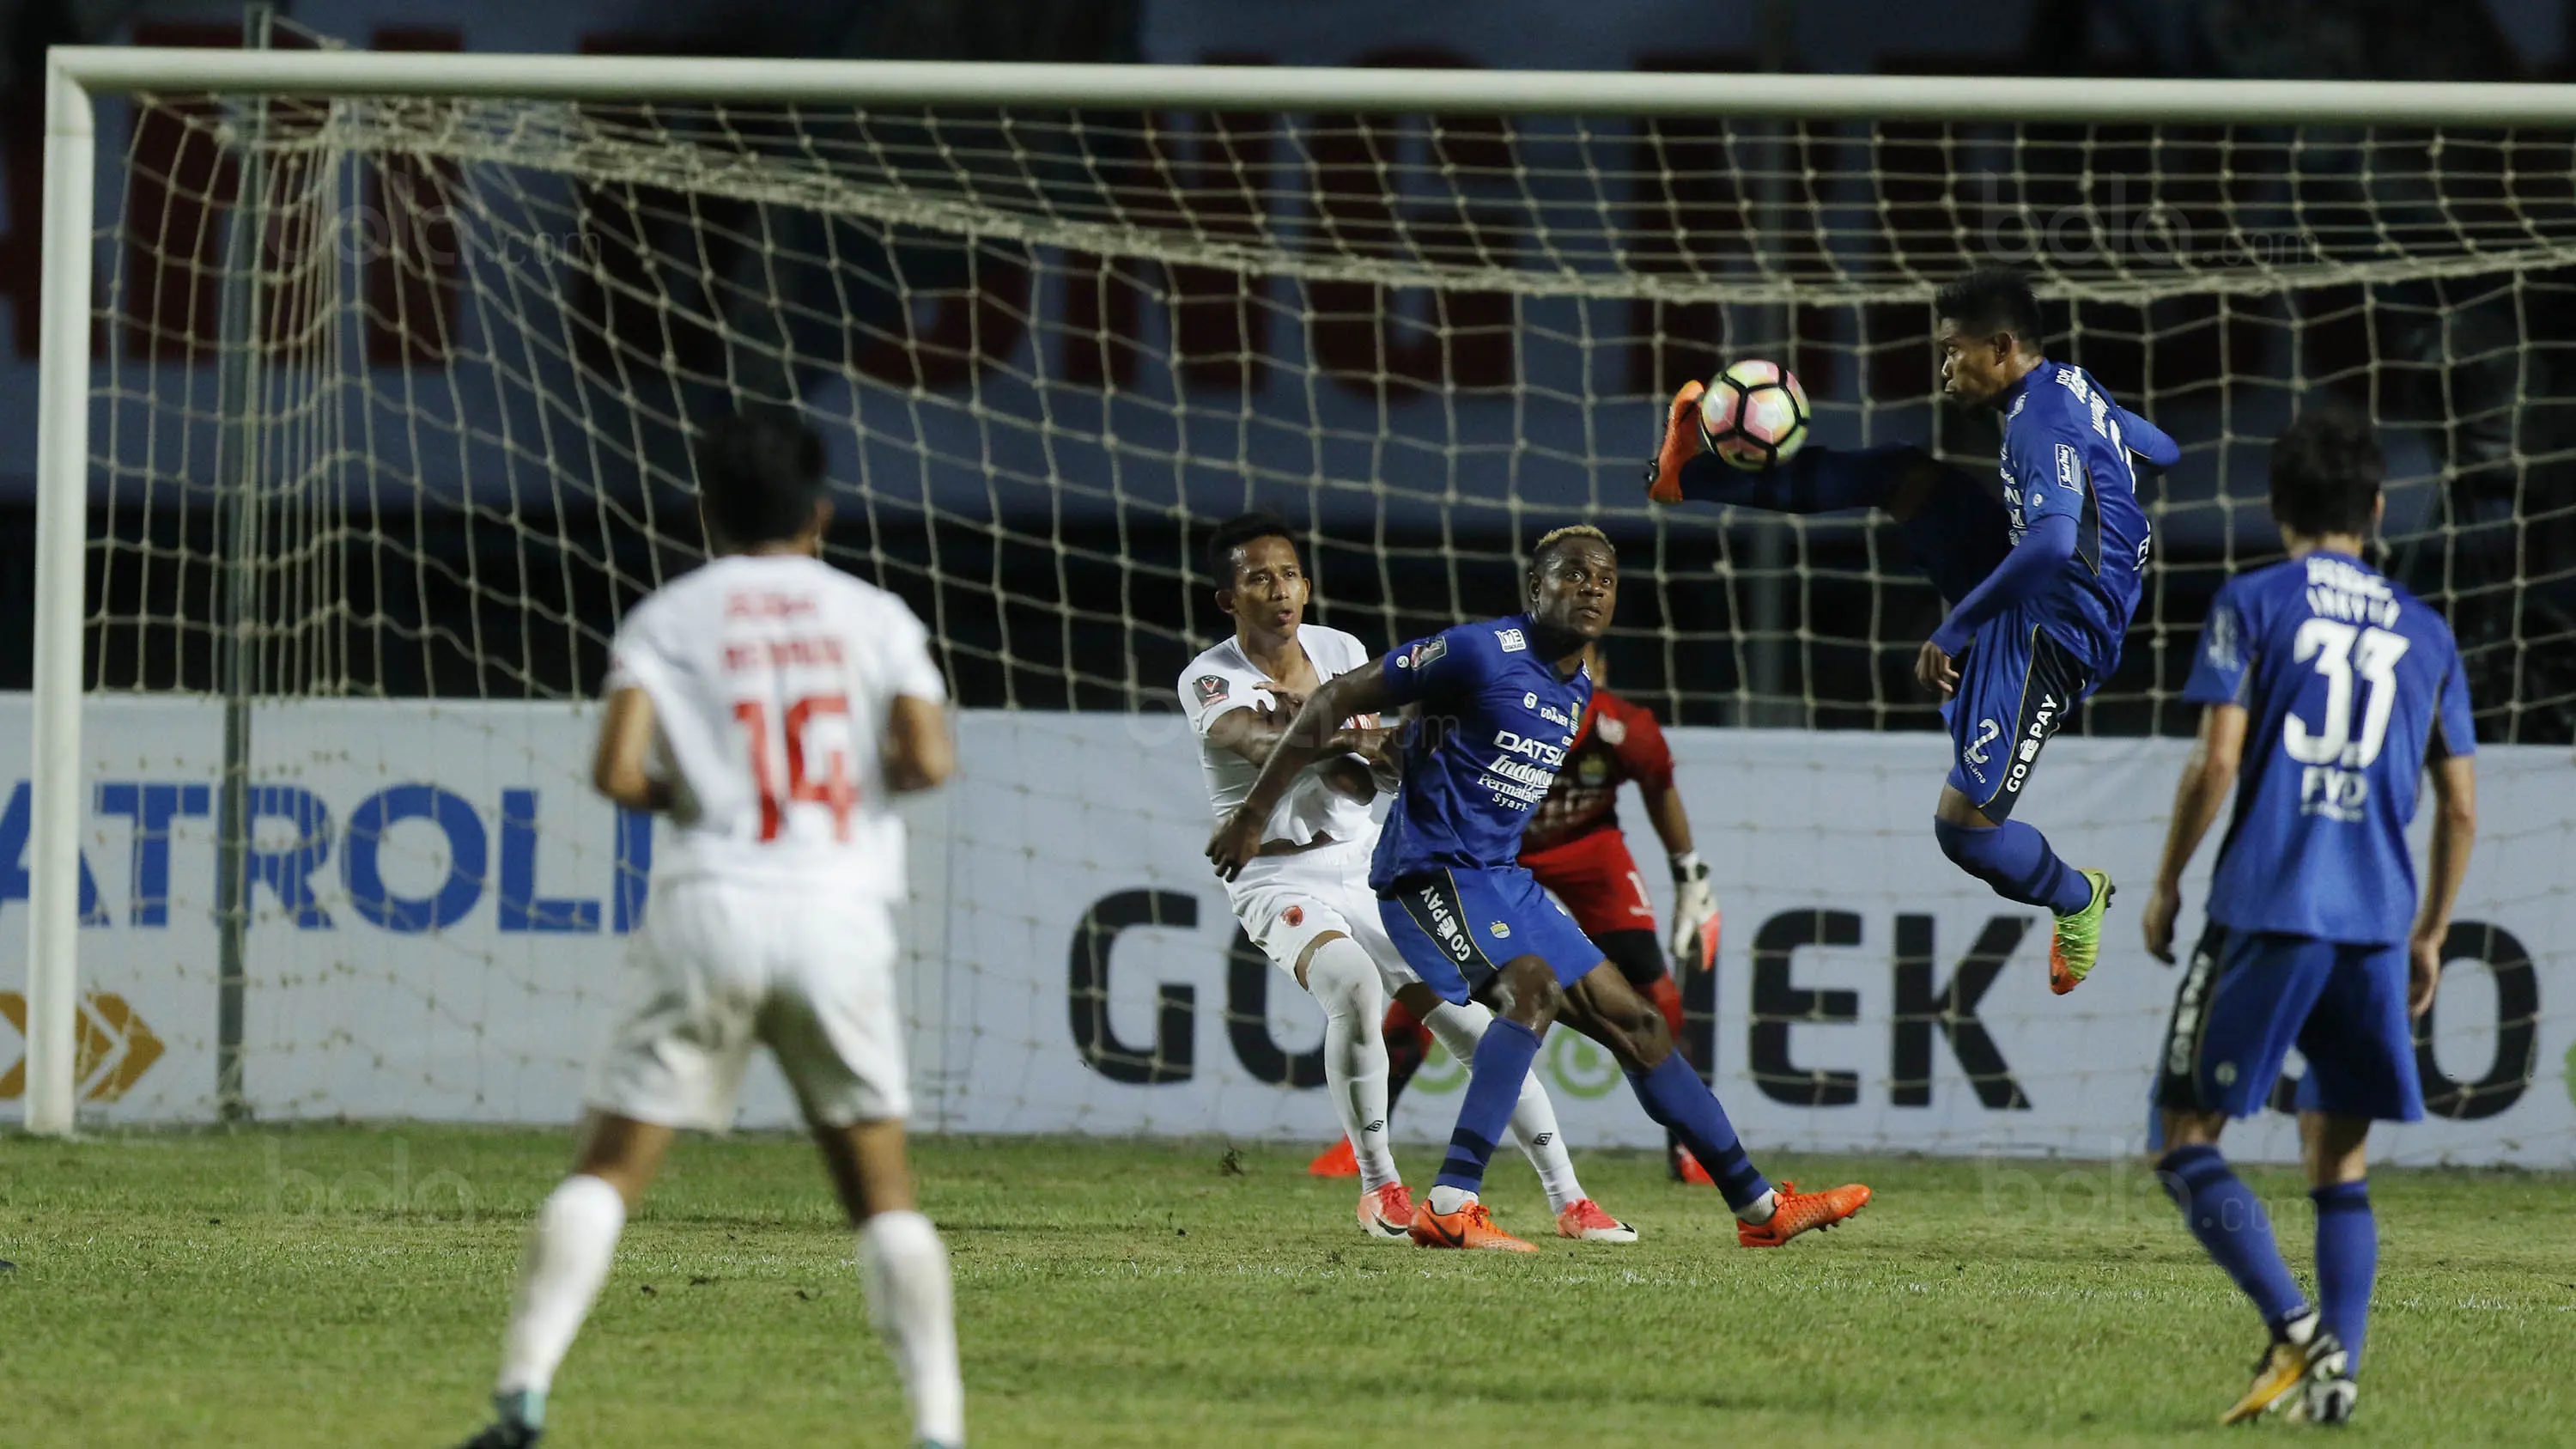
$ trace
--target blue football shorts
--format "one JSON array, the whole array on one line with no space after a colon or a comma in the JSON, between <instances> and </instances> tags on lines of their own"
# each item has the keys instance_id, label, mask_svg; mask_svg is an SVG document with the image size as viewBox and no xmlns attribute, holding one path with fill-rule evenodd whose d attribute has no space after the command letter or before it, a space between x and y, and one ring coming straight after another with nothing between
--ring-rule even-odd
<instances>
[{"instance_id":1,"label":"blue football shorts","mask_svg":"<svg viewBox=\"0 0 2576 1449\"><path fill-rule=\"evenodd\" d=\"M2010 817L2047 741L2060 729L2090 685L2089 673L2075 654L2036 626L2021 610L2011 609L1981 625L1957 663L1960 676L1957 692L1941 707L1953 744L1954 762L1947 778L1986 818L1999 825Z\"/></svg>"},{"instance_id":2,"label":"blue football shorts","mask_svg":"<svg viewBox=\"0 0 2576 1449\"><path fill-rule=\"evenodd\" d=\"M2159 1064L2157 1106L2249 1116L2267 1104L2289 1048L2295 1044L2308 1064L2291 1103L2295 1109L2402 1122L2421 1120L2423 1103L2411 1022L2407 1011L2408 953L2404 943L2356 945L2286 934L2236 931L2212 924L2194 951L2178 993Z\"/></svg>"},{"instance_id":3,"label":"blue football shorts","mask_svg":"<svg viewBox=\"0 0 2576 1449\"><path fill-rule=\"evenodd\" d=\"M1378 900L1384 928L1414 972L1446 1001L1462 1004L1492 981L1504 964L1517 957L1537 954L1548 962L1560 984L1571 985L1604 961L1604 953L1582 932L1565 909L1544 891L1526 869L1515 866L1498 869L1443 868L1398 879Z\"/></svg>"}]
</instances>

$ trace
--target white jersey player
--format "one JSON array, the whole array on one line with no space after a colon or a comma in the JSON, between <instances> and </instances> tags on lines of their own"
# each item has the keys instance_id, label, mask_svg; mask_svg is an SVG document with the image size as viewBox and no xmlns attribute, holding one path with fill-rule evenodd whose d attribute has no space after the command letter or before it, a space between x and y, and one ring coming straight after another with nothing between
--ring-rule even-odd
<instances>
[{"instance_id":1,"label":"white jersey player","mask_svg":"<svg viewBox=\"0 0 2576 1449\"><path fill-rule=\"evenodd\" d=\"M1378 830L1369 804L1377 790L1374 774L1391 756L1390 731L1373 719L1346 721L1335 741L1348 752L1309 767L1284 796L1268 822L1261 851L1227 887L1229 903L1250 939L1323 1006L1325 1083L1361 1171L1358 1225L1373 1238L1406 1240L1414 1209L1388 1146L1388 1059L1380 1022L1388 994L1400 995L1460 1062L1469 1060L1492 1014L1482 1005L1451 1006L1418 981L1386 935L1368 875ZM1353 635L1301 621L1311 591L1286 523L1258 512L1228 520L1210 538L1217 607L1235 620L1235 634L1200 654L1179 678L1179 698L1198 738L1212 812L1221 821L1240 803L1307 693L1372 658ZM1510 1128L1542 1178L1563 1237L1633 1243L1635 1231L1604 1212L1582 1192L1544 1089L1534 1074L1526 1080Z\"/></svg>"},{"instance_id":2,"label":"white jersey player","mask_svg":"<svg viewBox=\"0 0 2576 1449\"><path fill-rule=\"evenodd\" d=\"M953 766L940 677L923 627L901 599L831 568L817 557L827 521L820 439L795 421L767 416L732 419L711 429L697 451L702 515L714 559L639 604L614 641L593 782L619 806L669 813L673 837L656 858L646 924L631 940L639 997L597 1059L575 1168L549 1198L532 1230L495 1395L498 1418L469 1449L513 1449L538 1441L551 1379L604 1280L627 1214L654 1176L676 1128L725 1129L751 1048L766 1044L792 1087L855 1228L870 1311L888 1340L915 1412L918 1445L962 1444L963 1410L945 1247L914 1205L903 1134L910 1099L893 978L898 955L890 912L904 891L904 831L888 797L941 784Z\"/></svg>"}]
</instances>

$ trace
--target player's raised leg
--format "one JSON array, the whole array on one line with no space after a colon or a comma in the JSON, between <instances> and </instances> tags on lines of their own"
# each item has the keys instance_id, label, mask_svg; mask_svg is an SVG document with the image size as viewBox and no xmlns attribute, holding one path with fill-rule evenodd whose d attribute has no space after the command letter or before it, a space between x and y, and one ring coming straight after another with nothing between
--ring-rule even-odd
<instances>
[{"instance_id":1,"label":"player's raised leg","mask_svg":"<svg viewBox=\"0 0 2576 1449\"><path fill-rule=\"evenodd\" d=\"M673 1134L669 1128L596 1111L585 1121L573 1170L548 1197L530 1231L503 1344L502 1360L493 1395L495 1421L467 1443L466 1449L521 1449L537 1443L543 1432L547 1397L554 1377L604 1283L628 1214L657 1172Z\"/></svg>"}]
</instances>

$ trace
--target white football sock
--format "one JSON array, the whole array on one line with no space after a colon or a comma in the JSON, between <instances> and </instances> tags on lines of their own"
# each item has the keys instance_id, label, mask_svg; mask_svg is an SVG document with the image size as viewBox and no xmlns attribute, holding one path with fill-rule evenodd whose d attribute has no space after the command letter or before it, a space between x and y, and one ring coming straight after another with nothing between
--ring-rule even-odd
<instances>
[{"instance_id":1,"label":"white football sock","mask_svg":"<svg viewBox=\"0 0 2576 1449\"><path fill-rule=\"evenodd\" d=\"M1385 1007L1383 986L1374 962L1357 942L1343 935L1319 944L1307 959L1305 987L1326 1012L1324 1059L1327 1091L1355 1153L1364 1193L1401 1180L1388 1143L1388 1056L1380 1027Z\"/></svg>"},{"instance_id":2,"label":"white football sock","mask_svg":"<svg viewBox=\"0 0 2576 1449\"><path fill-rule=\"evenodd\" d=\"M1449 1185L1442 1184L1433 1186L1428 1196L1428 1203L1435 1214L1448 1215L1459 1212L1466 1206L1478 1201L1478 1194Z\"/></svg>"},{"instance_id":3,"label":"white football sock","mask_svg":"<svg viewBox=\"0 0 2576 1449\"><path fill-rule=\"evenodd\" d=\"M1760 1226L1770 1221L1776 1211L1777 1193L1775 1189L1767 1191L1758 1199L1735 1214L1741 1221L1756 1226Z\"/></svg>"},{"instance_id":4,"label":"white football sock","mask_svg":"<svg viewBox=\"0 0 2576 1449\"><path fill-rule=\"evenodd\" d=\"M528 1391L541 1401L607 1276L626 1217L626 1207L617 1189L601 1177L576 1174L565 1179L547 1199L531 1229L524 1256L517 1296L505 1335L503 1358L495 1392L504 1395Z\"/></svg>"},{"instance_id":5,"label":"white football sock","mask_svg":"<svg viewBox=\"0 0 2576 1449\"><path fill-rule=\"evenodd\" d=\"M1561 1134L1551 1100L1534 1069L1525 1079L1509 1124L1510 1135L1536 1170L1553 1212L1559 1212L1585 1197ZM1463 1062L1472 1060L1476 1045L1493 1016L1489 1009L1471 1001L1465 1005L1443 1004L1426 1022L1452 1056Z\"/></svg>"},{"instance_id":6,"label":"white football sock","mask_svg":"<svg viewBox=\"0 0 2576 1449\"><path fill-rule=\"evenodd\" d=\"M870 1314L895 1361L915 1414L915 1438L951 1446L964 1444L963 1392L953 1318L951 1274L946 1250L929 1219L916 1211L893 1211L870 1216L859 1233L859 1252L864 1290Z\"/></svg>"}]
</instances>

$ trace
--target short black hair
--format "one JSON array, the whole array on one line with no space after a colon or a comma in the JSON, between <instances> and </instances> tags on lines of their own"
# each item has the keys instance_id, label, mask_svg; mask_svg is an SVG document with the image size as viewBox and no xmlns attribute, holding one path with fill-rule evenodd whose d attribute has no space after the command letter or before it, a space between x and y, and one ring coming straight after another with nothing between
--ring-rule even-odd
<instances>
[{"instance_id":1,"label":"short black hair","mask_svg":"<svg viewBox=\"0 0 2576 1449\"><path fill-rule=\"evenodd\" d=\"M2269 468L2269 499L2272 516L2285 528L2311 537L2337 533L2359 535L2368 533L2384 475L2384 455L2373 429L2362 415L2344 406L2327 406L2303 413L2279 434L2272 447Z\"/></svg>"},{"instance_id":2,"label":"short black hair","mask_svg":"<svg viewBox=\"0 0 2576 1449\"><path fill-rule=\"evenodd\" d=\"M2043 343L2045 327L2040 308L2026 275L2010 267L1989 267L1976 270L1941 285L1934 294L1935 317L1954 320L1971 333L1985 335L2009 331L2021 346L2037 351Z\"/></svg>"},{"instance_id":3,"label":"short black hair","mask_svg":"<svg viewBox=\"0 0 2576 1449\"><path fill-rule=\"evenodd\" d=\"M1267 537L1280 537L1296 547L1297 537L1291 526L1281 516L1265 511L1250 511L1226 520L1215 527L1207 543L1207 571L1220 588L1231 588L1234 582L1231 556L1236 549L1250 542Z\"/></svg>"},{"instance_id":4,"label":"short black hair","mask_svg":"<svg viewBox=\"0 0 2576 1449\"><path fill-rule=\"evenodd\" d=\"M825 449L820 436L791 411L765 409L720 420L703 430L694 450L700 503L709 525L725 544L740 547L793 539L811 525L817 505L825 499Z\"/></svg>"}]
</instances>

